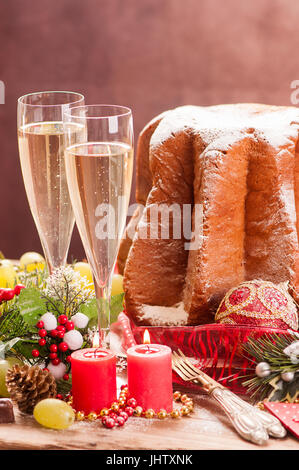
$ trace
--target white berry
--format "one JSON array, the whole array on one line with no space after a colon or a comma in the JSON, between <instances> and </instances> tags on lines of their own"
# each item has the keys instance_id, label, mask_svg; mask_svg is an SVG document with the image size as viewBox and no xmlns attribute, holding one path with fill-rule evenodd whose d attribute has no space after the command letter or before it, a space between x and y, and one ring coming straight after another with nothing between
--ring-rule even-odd
<instances>
[{"instance_id":1,"label":"white berry","mask_svg":"<svg viewBox=\"0 0 299 470\"><path fill-rule=\"evenodd\" d=\"M54 365L51 363L49 363L47 367L52 374L56 380L62 379L66 371L66 365L62 362L61 361L58 365Z\"/></svg>"},{"instance_id":2,"label":"white berry","mask_svg":"<svg viewBox=\"0 0 299 470\"><path fill-rule=\"evenodd\" d=\"M44 325L44 329L48 330L47 331L51 330L56 329L57 325L57 320L55 316L55 315L50 312L46 312L40 319L40 321L43 321Z\"/></svg>"},{"instance_id":3,"label":"white berry","mask_svg":"<svg viewBox=\"0 0 299 470\"><path fill-rule=\"evenodd\" d=\"M69 331L65 334L63 339L67 344L70 350L76 350L81 348L83 344L83 338L80 332L76 330L73 330Z\"/></svg>"},{"instance_id":4,"label":"white berry","mask_svg":"<svg viewBox=\"0 0 299 470\"><path fill-rule=\"evenodd\" d=\"M271 373L271 368L269 364L265 362L262 362L258 363L255 370L258 377L263 378L269 376Z\"/></svg>"},{"instance_id":5,"label":"white berry","mask_svg":"<svg viewBox=\"0 0 299 470\"><path fill-rule=\"evenodd\" d=\"M294 372L290 371L289 372L285 372L281 373L281 377L283 381L288 382L292 382L294 378Z\"/></svg>"},{"instance_id":6,"label":"white berry","mask_svg":"<svg viewBox=\"0 0 299 470\"><path fill-rule=\"evenodd\" d=\"M80 312L77 313L71 317L71 319L76 327L82 329L86 327L89 321L89 318L84 314Z\"/></svg>"}]
</instances>

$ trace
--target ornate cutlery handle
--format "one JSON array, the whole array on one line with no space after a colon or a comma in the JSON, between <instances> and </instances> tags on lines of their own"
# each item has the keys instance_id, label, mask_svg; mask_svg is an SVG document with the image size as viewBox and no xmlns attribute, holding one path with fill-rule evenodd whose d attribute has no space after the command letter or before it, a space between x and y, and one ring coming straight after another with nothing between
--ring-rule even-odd
<instances>
[{"instance_id":1,"label":"ornate cutlery handle","mask_svg":"<svg viewBox=\"0 0 299 470\"><path fill-rule=\"evenodd\" d=\"M262 445L268 439L268 435L277 438L282 438L286 436L286 430L277 418L272 415L257 408L248 403L230 391L202 372L198 376L198 377L194 382L200 383L207 392L217 400L231 421L235 428L243 438Z\"/></svg>"},{"instance_id":2,"label":"ornate cutlery handle","mask_svg":"<svg viewBox=\"0 0 299 470\"><path fill-rule=\"evenodd\" d=\"M252 410L245 406L243 400L239 400L234 394L227 389L220 387L216 387L211 390L210 394L214 397L221 406L230 420L237 432L245 439L253 442L253 443L261 445L266 443L269 437L267 432L256 414L254 409Z\"/></svg>"}]
</instances>

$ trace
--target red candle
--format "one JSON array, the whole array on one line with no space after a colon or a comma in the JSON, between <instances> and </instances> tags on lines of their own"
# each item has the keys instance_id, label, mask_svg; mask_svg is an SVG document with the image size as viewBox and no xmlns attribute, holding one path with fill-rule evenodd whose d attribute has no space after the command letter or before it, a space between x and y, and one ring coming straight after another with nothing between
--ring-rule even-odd
<instances>
[{"instance_id":1,"label":"red candle","mask_svg":"<svg viewBox=\"0 0 299 470\"><path fill-rule=\"evenodd\" d=\"M130 396L136 398L138 404L145 410L152 409L157 412L164 408L169 413L173 408L172 371L171 350L168 346L156 344L145 344L143 345L137 345L132 347L127 350L128 387Z\"/></svg>"},{"instance_id":2,"label":"red candle","mask_svg":"<svg viewBox=\"0 0 299 470\"><path fill-rule=\"evenodd\" d=\"M90 348L88 349L78 350L72 353L71 357L72 373L72 383L73 405L77 411L82 411L86 414L93 412L99 413L102 408L106 407L110 407L111 403L115 401L117 396L116 381L116 357L111 351L100 348Z\"/></svg>"}]
</instances>

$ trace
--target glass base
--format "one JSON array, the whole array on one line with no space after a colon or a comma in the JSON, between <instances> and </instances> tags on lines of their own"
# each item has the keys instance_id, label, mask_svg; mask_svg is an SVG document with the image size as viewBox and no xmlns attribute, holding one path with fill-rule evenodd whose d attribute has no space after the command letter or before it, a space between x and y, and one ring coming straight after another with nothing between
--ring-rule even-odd
<instances>
[{"instance_id":1,"label":"glass base","mask_svg":"<svg viewBox=\"0 0 299 470\"><path fill-rule=\"evenodd\" d=\"M100 325L99 328L99 344L101 348L110 349L110 328L100 328Z\"/></svg>"}]
</instances>

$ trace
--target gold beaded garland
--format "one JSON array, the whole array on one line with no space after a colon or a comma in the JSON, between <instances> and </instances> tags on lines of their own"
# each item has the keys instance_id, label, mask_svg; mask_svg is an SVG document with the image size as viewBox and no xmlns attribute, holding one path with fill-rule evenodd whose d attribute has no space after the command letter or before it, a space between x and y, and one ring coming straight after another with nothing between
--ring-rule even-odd
<instances>
[{"instance_id":1,"label":"gold beaded garland","mask_svg":"<svg viewBox=\"0 0 299 470\"><path fill-rule=\"evenodd\" d=\"M140 406L136 406L134 410L134 416L139 417L143 416L148 419L151 419L157 417L161 420L170 417L176 419L182 416L186 416L190 414L194 409L194 404L192 399L185 394L178 391L173 393L173 399L177 402L181 402L183 406L179 409L174 409L169 413L164 409L159 410L156 414L153 409L142 410L144 409ZM111 411L116 413L125 407L127 403L128 395L128 388L126 387L121 390L118 402L113 402L109 408L103 408L99 414L92 411L86 415L81 411L74 410L75 414L76 420L81 421L86 420L90 421L94 421L101 417L102 418L109 415ZM70 396L67 402L71 407L74 400Z\"/></svg>"},{"instance_id":2,"label":"gold beaded garland","mask_svg":"<svg viewBox=\"0 0 299 470\"><path fill-rule=\"evenodd\" d=\"M145 411L145 417L148 419L154 418L155 414L155 411L153 409L149 409Z\"/></svg>"},{"instance_id":3,"label":"gold beaded garland","mask_svg":"<svg viewBox=\"0 0 299 470\"><path fill-rule=\"evenodd\" d=\"M180 410L181 414L184 416L188 415L190 412L189 408L187 406L183 405Z\"/></svg>"},{"instance_id":4,"label":"gold beaded garland","mask_svg":"<svg viewBox=\"0 0 299 470\"><path fill-rule=\"evenodd\" d=\"M173 397L175 401L179 401L181 398L181 393L179 391L175 391L177 392L174 392Z\"/></svg>"},{"instance_id":5,"label":"gold beaded garland","mask_svg":"<svg viewBox=\"0 0 299 470\"><path fill-rule=\"evenodd\" d=\"M141 416L143 412L143 408L140 406L136 406L136 408L134 410L134 416L139 417Z\"/></svg>"},{"instance_id":6,"label":"gold beaded garland","mask_svg":"<svg viewBox=\"0 0 299 470\"><path fill-rule=\"evenodd\" d=\"M113 404L112 402L111 409L112 410L115 412L118 412L119 410L119 404L115 402Z\"/></svg>"},{"instance_id":7,"label":"gold beaded garland","mask_svg":"<svg viewBox=\"0 0 299 470\"><path fill-rule=\"evenodd\" d=\"M84 412L80 411L78 411L78 413L77 411L75 415L76 419L76 420L81 421L83 421L85 419L85 415Z\"/></svg>"},{"instance_id":8,"label":"gold beaded garland","mask_svg":"<svg viewBox=\"0 0 299 470\"><path fill-rule=\"evenodd\" d=\"M89 421L93 421L97 420L98 417L97 413L94 412L90 412L87 417L87 418Z\"/></svg>"},{"instance_id":9,"label":"gold beaded garland","mask_svg":"<svg viewBox=\"0 0 299 470\"><path fill-rule=\"evenodd\" d=\"M172 410L170 414L172 418L176 419L180 417L180 413L179 410L175 409L173 410Z\"/></svg>"},{"instance_id":10,"label":"gold beaded garland","mask_svg":"<svg viewBox=\"0 0 299 470\"><path fill-rule=\"evenodd\" d=\"M180 398L182 403L183 403L188 400L189 400L189 398L186 394L182 394Z\"/></svg>"},{"instance_id":11,"label":"gold beaded garland","mask_svg":"<svg viewBox=\"0 0 299 470\"><path fill-rule=\"evenodd\" d=\"M161 409L158 413L158 418L161 419L165 419L167 416L167 411L165 409Z\"/></svg>"}]
</instances>

